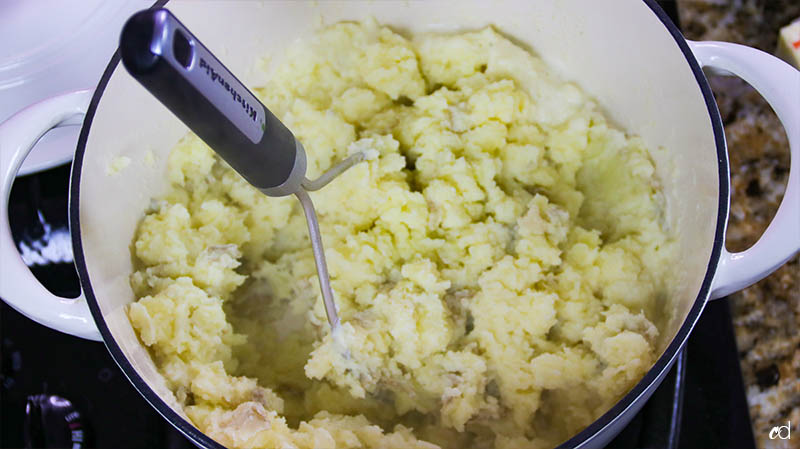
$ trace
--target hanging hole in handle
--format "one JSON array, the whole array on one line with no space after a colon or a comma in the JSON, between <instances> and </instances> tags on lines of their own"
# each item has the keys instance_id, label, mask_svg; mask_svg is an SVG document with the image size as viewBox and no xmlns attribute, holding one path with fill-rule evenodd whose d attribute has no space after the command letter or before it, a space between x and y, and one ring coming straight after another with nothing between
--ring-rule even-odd
<instances>
[{"instance_id":1,"label":"hanging hole in handle","mask_svg":"<svg viewBox=\"0 0 800 449\"><path fill-rule=\"evenodd\" d=\"M64 298L77 298L81 292L79 280L74 264L68 221L67 201L71 166L66 164L48 170L25 176L18 176L12 185L8 205L8 216L12 237L24 262L32 273L46 289L55 295Z\"/></svg>"},{"instance_id":2,"label":"hanging hole in handle","mask_svg":"<svg viewBox=\"0 0 800 449\"><path fill-rule=\"evenodd\" d=\"M194 48L192 43L180 29L177 29L174 34L173 41L173 53L175 58L184 68L188 69L191 65L194 54Z\"/></svg>"},{"instance_id":3,"label":"hanging hole in handle","mask_svg":"<svg viewBox=\"0 0 800 449\"><path fill-rule=\"evenodd\" d=\"M763 233L774 217L781 202L788 182L790 161L790 149L785 129L773 109L756 89L740 78L710 73L708 69L704 68L710 85L715 96L725 128L731 171L731 210L726 239L727 250L735 252L743 251L751 247Z\"/></svg>"},{"instance_id":4,"label":"hanging hole in handle","mask_svg":"<svg viewBox=\"0 0 800 449\"><path fill-rule=\"evenodd\" d=\"M32 173L18 174L13 183L9 194L7 216L12 238L23 261L34 276L50 293L62 298L77 298L81 292L79 280L73 261L72 245L69 231L67 203L71 168L67 160L44 169L38 169ZM46 151L45 155L55 156L59 154L52 151L61 147L74 147L77 142L78 125L83 122L84 114L76 114L66 118L41 137L27 156L26 160L37 157L37 151ZM47 140L56 137L53 142Z\"/></svg>"}]
</instances>

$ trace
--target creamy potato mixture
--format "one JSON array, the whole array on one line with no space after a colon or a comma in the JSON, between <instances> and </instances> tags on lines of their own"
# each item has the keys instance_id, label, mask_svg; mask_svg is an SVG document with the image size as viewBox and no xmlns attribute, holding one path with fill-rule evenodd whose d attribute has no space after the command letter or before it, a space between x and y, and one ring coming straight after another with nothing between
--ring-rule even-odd
<instances>
[{"instance_id":1,"label":"creamy potato mixture","mask_svg":"<svg viewBox=\"0 0 800 449\"><path fill-rule=\"evenodd\" d=\"M138 300L129 307L130 321L187 414L202 431L229 448L551 448L592 422L639 380L655 360L658 331L654 324L665 307L664 276L671 254L654 167L641 140L613 128L581 89L554 76L540 60L491 29L452 35L420 35L411 40L373 22L335 24L293 47L265 87L256 91L262 100L295 134L307 149L310 179L355 151L367 151L370 157L312 196L316 204L349 359L333 342L325 315L303 212L295 197L269 198L252 187L192 134L183 139L169 156L170 191L144 215L132 245L137 268L130 279Z\"/></svg>"}]
</instances>

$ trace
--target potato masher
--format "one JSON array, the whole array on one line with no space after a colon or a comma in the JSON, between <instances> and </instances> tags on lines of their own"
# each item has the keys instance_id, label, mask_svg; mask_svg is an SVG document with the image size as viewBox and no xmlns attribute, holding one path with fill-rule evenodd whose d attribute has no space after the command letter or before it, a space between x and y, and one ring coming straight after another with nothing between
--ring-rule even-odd
<instances>
[{"instance_id":1,"label":"potato masher","mask_svg":"<svg viewBox=\"0 0 800 449\"><path fill-rule=\"evenodd\" d=\"M276 197L294 194L302 205L307 223L327 318L333 333L340 325L329 277L318 222L313 204L307 192L320 189L346 170L366 158L364 153L356 153L335 165L314 181L306 179L306 155L302 145L289 130L167 9L157 8L139 12L131 17L122 29L119 51L124 66L130 74L252 185L267 195Z\"/></svg>"}]
</instances>

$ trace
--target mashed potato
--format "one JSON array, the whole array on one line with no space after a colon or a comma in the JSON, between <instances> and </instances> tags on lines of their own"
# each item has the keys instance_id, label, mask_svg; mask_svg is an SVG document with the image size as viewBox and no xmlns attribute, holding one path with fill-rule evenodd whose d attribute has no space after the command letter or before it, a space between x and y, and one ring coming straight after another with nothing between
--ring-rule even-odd
<instances>
[{"instance_id":1,"label":"mashed potato","mask_svg":"<svg viewBox=\"0 0 800 449\"><path fill-rule=\"evenodd\" d=\"M203 431L229 448L542 448L556 445L596 419L626 392L654 363L658 330L653 324L664 307L664 270L670 263L670 238L662 222L662 205L653 166L641 141L613 128L580 88L555 78L541 61L490 29L454 35L426 35L410 40L372 21L334 25L293 48L258 96L305 144L311 178L354 151L368 151L373 155L312 196L317 208L349 357L345 360L329 334L303 214L295 198L269 198L258 192L191 134L172 151L168 165L172 189L145 214L135 237L132 285L139 300L129 306L130 321L190 418Z\"/></svg>"}]
</instances>

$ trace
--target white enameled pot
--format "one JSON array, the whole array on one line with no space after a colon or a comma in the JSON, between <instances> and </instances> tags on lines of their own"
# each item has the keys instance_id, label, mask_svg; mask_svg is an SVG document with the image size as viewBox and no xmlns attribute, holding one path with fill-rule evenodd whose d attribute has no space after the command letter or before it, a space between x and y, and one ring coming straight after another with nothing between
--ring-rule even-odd
<instances>
[{"instance_id":1,"label":"white enameled pot","mask_svg":"<svg viewBox=\"0 0 800 449\"><path fill-rule=\"evenodd\" d=\"M486 2L479 0L412 1L173 1L167 5L229 68L251 87L265 82L265 75L256 70L256 61L267 54L278 58L289 42L308 35L324 23L373 17L403 32L448 31L479 28L491 24L538 54L563 77L582 86L625 131L642 136L652 153L667 199L667 218L680 240L680 266L670 295L672 318L664 327L660 358L638 384L601 418L566 442L564 447L602 447L627 424L662 380L697 320L707 300L740 290L767 275L800 251L800 71L763 52L738 45L716 42L687 42L653 0L555 0ZM132 270L129 246L137 224L150 200L165 191L167 153L188 130L123 70L116 55L111 61L96 92L73 92L30 106L0 126L1 185L0 200L0 239L1 247L0 296L16 310L45 325L81 337L104 341L114 358L142 395L167 419L201 447L221 447L188 422L127 320L125 308L134 298L128 279ZM721 120L701 67L707 67L742 77L766 98L786 128L792 154L788 186L777 214L758 242L745 252L729 253L724 247L730 196L729 166ZM84 294L73 300L54 297L37 282L14 249L6 213L9 190L22 160L36 140L55 125L85 114L81 136L72 167L69 207L73 251ZM114 175L106 169L117 156L130 158L130 165ZM155 164L147 164L146 152L153 152Z\"/></svg>"}]
</instances>

